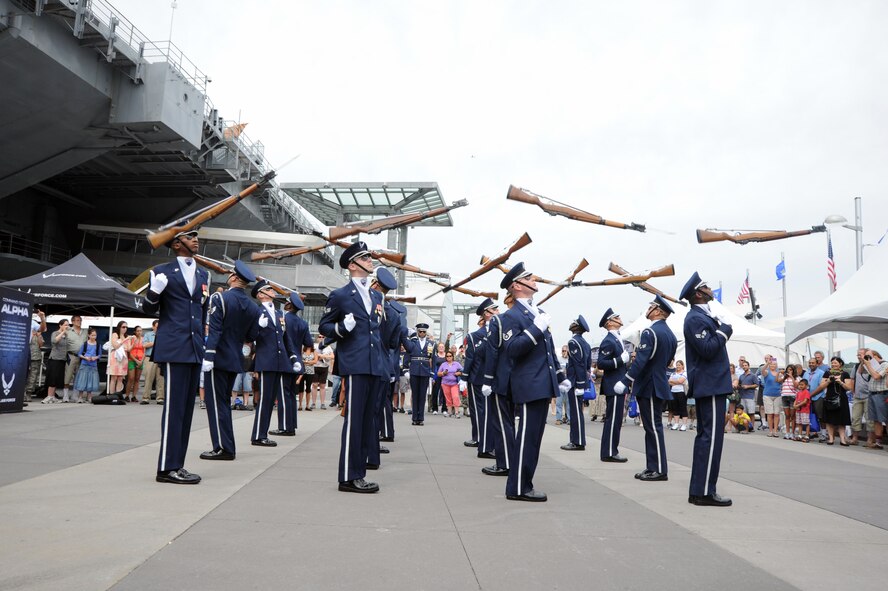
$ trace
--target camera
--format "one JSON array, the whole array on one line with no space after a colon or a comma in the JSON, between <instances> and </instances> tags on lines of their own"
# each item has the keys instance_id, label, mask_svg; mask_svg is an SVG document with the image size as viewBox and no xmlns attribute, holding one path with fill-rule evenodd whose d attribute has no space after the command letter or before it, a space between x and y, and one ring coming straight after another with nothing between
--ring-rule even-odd
<instances>
[{"instance_id":1,"label":"camera","mask_svg":"<svg viewBox=\"0 0 888 591\"><path fill-rule=\"evenodd\" d=\"M864 356L864 358L867 362L868 361L872 360L872 356L868 354Z\"/></svg>"}]
</instances>

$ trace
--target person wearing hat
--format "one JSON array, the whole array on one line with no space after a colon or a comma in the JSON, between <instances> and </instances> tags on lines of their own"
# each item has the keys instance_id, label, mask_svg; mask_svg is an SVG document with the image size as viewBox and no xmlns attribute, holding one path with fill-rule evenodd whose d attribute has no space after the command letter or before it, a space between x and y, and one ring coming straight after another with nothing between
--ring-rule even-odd
<instances>
[{"instance_id":1,"label":"person wearing hat","mask_svg":"<svg viewBox=\"0 0 888 591\"><path fill-rule=\"evenodd\" d=\"M284 321L284 343L289 356L292 372L283 376L283 386L280 391L277 407L278 429L269 431L269 435L280 436L295 436L297 421L296 376L303 374L302 353L303 349L314 349L314 340L307 322L297 314L305 308L299 293L294 290L290 292L285 308Z\"/></svg>"},{"instance_id":2,"label":"person wearing hat","mask_svg":"<svg viewBox=\"0 0 888 591\"><path fill-rule=\"evenodd\" d=\"M688 375L688 397L695 398L697 413L697 433L695 437L688 502L695 505L718 506L730 506L732 501L716 493L724 435L723 424L727 406L727 398L733 390L729 359L726 345L732 334L732 327L710 308L709 303L715 298L712 291L696 271L684 286L680 296L691 304L683 328Z\"/></svg>"},{"instance_id":3,"label":"person wearing hat","mask_svg":"<svg viewBox=\"0 0 888 591\"><path fill-rule=\"evenodd\" d=\"M412 424L420 426L424 425L424 418L425 406L430 378L437 370L436 354L437 344L427 336L429 325L425 323L419 323L415 325L416 334L410 338L407 349L410 356L409 374L410 378L412 406Z\"/></svg>"},{"instance_id":4,"label":"person wearing hat","mask_svg":"<svg viewBox=\"0 0 888 591\"><path fill-rule=\"evenodd\" d=\"M505 361L500 367L500 351L503 346L503 336L501 315L494 314L489 317L484 347L484 370L483 383L480 392L483 397L490 400L485 419L486 428L492 433L493 451L496 463L492 466L482 468L482 473L493 476L507 476L509 472L511 455L515 442L515 409L505 389L501 391L500 372L508 372L509 368ZM514 297L508 292L503 300L508 310L515 305Z\"/></svg>"},{"instance_id":5,"label":"person wearing hat","mask_svg":"<svg viewBox=\"0 0 888 591\"><path fill-rule=\"evenodd\" d=\"M478 448L479 455L484 453L486 457L495 457L492 433L488 428L488 397L482 395L481 391L484 381L484 362L485 344L487 336L487 325L490 318L496 315L498 308L497 304L490 298L486 298L476 309L476 314L479 318L478 323L479 329L469 334L466 338L463 377L467 384L467 403L471 410L470 418L471 424L471 439L464 442L465 446Z\"/></svg>"},{"instance_id":6,"label":"person wearing hat","mask_svg":"<svg viewBox=\"0 0 888 591\"><path fill-rule=\"evenodd\" d=\"M584 451L586 444L583 410L583 395L588 384L591 368L591 347L581 334L589 331L588 323L582 315L577 316L568 329L574 334L568 342L568 356L566 374L571 383L571 388L568 394L568 408L570 428L570 440L568 444L562 445L561 449L568 451Z\"/></svg>"},{"instance_id":7,"label":"person wearing hat","mask_svg":"<svg viewBox=\"0 0 888 591\"><path fill-rule=\"evenodd\" d=\"M262 316L258 306L247 296L244 289L257 278L245 263L237 260L227 278L228 290L214 293L210 296L208 307L208 337L201 370L204 374L205 401L209 424L212 449L199 455L202 460L235 460L236 451L230 403L230 395L236 376L242 371L243 361L242 346L252 329L257 328Z\"/></svg>"},{"instance_id":8,"label":"person wearing hat","mask_svg":"<svg viewBox=\"0 0 888 591\"><path fill-rule=\"evenodd\" d=\"M162 366L165 380L165 402L162 412L160 448L156 476L156 482L180 484L198 484L201 479L199 475L188 472L184 467L193 416L195 394L198 390L201 366L205 352L204 324L209 296L209 273L197 266L193 258L199 247L197 231L179 232L166 246L174 252L176 259L156 266L150 272L148 289L143 310L149 314L158 314L160 323L153 352L153 360Z\"/></svg>"},{"instance_id":9,"label":"person wearing hat","mask_svg":"<svg viewBox=\"0 0 888 591\"><path fill-rule=\"evenodd\" d=\"M345 492L374 493L379 490L378 484L366 481L367 458L372 446L378 446L378 432L373 431L374 400L380 387L378 382L389 379L389 363L382 346L380 331L383 318L383 295L371 288L369 277L373 271L369 249L363 241L357 241L344 250L339 260L340 266L348 271L350 280L346 285L331 292L327 300L324 313L319 324L319 331L337 344L336 363L338 373L342 378L342 390L346 405L341 437L341 445L338 470L339 490Z\"/></svg>"},{"instance_id":10,"label":"person wearing hat","mask_svg":"<svg viewBox=\"0 0 888 591\"><path fill-rule=\"evenodd\" d=\"M599 326L608 331L599 346L597 366L603 373L600 393L606 397L606 411L601 441L600 460L606 462L626 463L627 459L619 454L619 447L625 400L625 393L617 394L614 389L615 385L624 378L630 356L623 345L619 330L623 325L621 317L609 307L600 320Z\"/></svg>"},{"instance_id":11,"label":"person wearing hat","mask_svg":"<svg viewBox=\"0 0 888 591\"><path fill-rule=\"evenodd\" d=\"M519 421L510 455L513 461L508 473L505 492L508 500L543 502L548 499L545 494L535 490L533 479L537 464L550 401L571 384L561 369L549 329L551 318L531 301L537 290L535 277L519 262L505 275L500 287L509 291L515 299L515 305L501 316L501 333L494 338L499 350L496 392L507 392L514 405Z\"/></svg>"},{"instance_id":12,"label":"person wearing hat","mask_svg":"<svg viewBox=\"0 0 888 591\"><path fill-rule=\"evenodd\" d=\"M254 423L251 433L251 444L255 446L274 447L278 443L267 438L274 404L277 399L283 397L285 379L293 379L294 364L291 360L291 354L302 355L301 347L296 351L289 351L284 341L284 333L283 318L281 312L275 308L275 300L277 293L268 281L260 279L252 289L252 294L259 302L262 313L262 323L253 335L255 342L255 370L259 375L259 403L255 405Z\"/></svg>"},{"instance_id":13,"label":"person wearing hat","mask_svg":"<svg viewBox=\"0 0 888 591\"><path fill-rule=\"evenodd\" d=\"M387 380L382 381L377 403L378 410L376 414L377 426L380 441L394 442L394 427L392 398L398 381L400 377L400 369L398 365L398 355L402 338L406 340L406 327L403 327L401 309L406 314L406 309L399 302L385 299L383 308L384 314L381 332L381 338L388 365L389 374ZM370 286L385 295L396 289L398 285L397 280L391 272L385 267L376 268L374 283ZM389 449L379 445L379 453L388 453ZM379 459L378 452L374 455L371 448L371 456L375 457L377 464ZM374 463L369 457L368 463Z\"/></svg>"},{"instance_id":14,"label":"person wearing hat","mask_svg":"<svg viewBox=\"0 0 888 591\"><path fill-rule=\"evenodd\" d=\"M666 454L662 418L664 402L672 399L671 385L668 383L667 368L674 358L677 346L677 340L671 329L666 325L666 320L674 311L668 302L658 294L646 310L645 317L653 323L642 331L635 359L627 371L624 379L617 383L614 389L618 392L626 392L630 383L638 404L639 412L645 433L646 466L644 470L636 474L635 478L644 481L668 481Z\"/></svg>"}]
</instances>

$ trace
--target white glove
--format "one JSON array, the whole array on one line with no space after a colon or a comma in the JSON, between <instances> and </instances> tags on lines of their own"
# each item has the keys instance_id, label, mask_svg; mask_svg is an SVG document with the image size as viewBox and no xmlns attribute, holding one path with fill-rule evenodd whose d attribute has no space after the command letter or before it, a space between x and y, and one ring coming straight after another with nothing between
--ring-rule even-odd
<instances>
[{"instance_id":1,"label":"white glove","mask_svg":"<svg viewBox=\"0 0 888 591\"><path fill-rule=\"evenodd\" d=\"M551 317L546 313L540 313L535 317L533 322L535 326L544 332L547 330L551 322Z\"/></svg>"},{"instance_id":2,"label":"white glove","mask_svg":"<svg viewBox=\"0 0 888 591\"><path fill-rule=\"evenodd\" d=\"M203 372L207 372L212 371L214 367L214 363L213 361L203 360L202 362L202 366L201 371Z\"/></svg>"},{"instance_id":3,"label":"white glove","mask_svg":"<svg viewBox=\"0 0 888 591\"><path fill-rule=\"evenodd\" d=\"M155 275L153 269L150 273L150 282L149 289L153 292L158 294L162 293L168 284L168 279L166 275L162 273Z\"/></svg>"},{"instance_id":4,"label":"white glove","mask_svg":"<svg viewBox=\"0 0 888 591\"><path fill-rule=\"evenodd\" d=\"M353 313L349 313L344 317L343 322L344 327L347 332L352 331L356 325L356 321Z\"/></svg>"},{"instance_id":5,"label":"white glove","mask_svg":"<svg viewBox=\"0 0 888 591\"><path fill-rule=\"evenodd\" d=\"M574 393L576 396L580 396L584 394L584 389L580 388L576 388L574 389Z\"/></svg>"},{"instance_id":6,"label":"white glove","mask_svg":"<svg viewBox=\"0 0 888 591\"><path fill-rule=\"evenodd\" d=\"M492 390L491 386L486 385L482 385L481 392L483 396L488 397L492 394Z\"/></svg>"},{"instance_id":7,"label":"white glove","mask_svg":"<svg viewBox=\"0 0 888 591\"><path fill-rule=\"evenodd\" d=\"M628 352L624 351L621 355L620 357L622 361L624 364L629 362L630 358L630 354Z\"/></svg>"},{"instance_id":8,"label":"white glove","mask_svg":"<svg viewBox=\"0 0 888 591\"><path fill-rule=\"evenodd\" d=\"M559 393L563 395L568 393L570 386L565 387L563 384L558 386L559 392Z\"/></svg>"},{"instance_id":9,"label":"white glove","mask_svg":"<svg viewBox=\"0 0 888 591\"><path fill-rule=\"evenodd\" d=\"M389 382L393 384L396 380L397 378L393 376L391 376Z\"/></svg>"},{"instance_id":10,"label":"white glove","mask_svg":"<svg viewBox=\"0 0 888 591\"><path fill-rule=\"evenodd\" d=\"M411 338L417 334L415 330L413 329L409 329L407 334L408 338Z\"/></svg>"},{"instance_id":11,"label":"white glove","mask_svg":"<svg viewBox=\"0 0 888 591\"><path fill-rule=\"evenodd\" d=\"M570 380L566 379L559 384L560 389L564 387L565 391L570 389L571 385L571 384Z\"/></svg>"},{"instance_id":12,"label":"white glove","mask_svg":"<svg viewBox=\"0 0 888 591\"><path fill-rule=\"evenodd\" d=\"M258 325L262 328L266 328L268 325L268 317L263 313L262 313L258 321Z\"/></svg>"},{"instance_id":13,"label":"white glove","mask_svg":"<svg viewBox=\"0 0 888 591\"><path fill-rule=\"evenodd\" d=\"M293 363L293 371L298 372L300 372L302 369L302 364L298 361Z\"/></svg>"},{"instance_id":14,"label":"white glove","mask_svg":"<svg viewBox=\"0 0 888 591\"><path fill-rule=\"evenodd\" d=\"M615 394L620 395L624 394L626 392L627 388L626 383L625 385L622 381L615 383L614 390Z\"/></svg>"}]
</instances>

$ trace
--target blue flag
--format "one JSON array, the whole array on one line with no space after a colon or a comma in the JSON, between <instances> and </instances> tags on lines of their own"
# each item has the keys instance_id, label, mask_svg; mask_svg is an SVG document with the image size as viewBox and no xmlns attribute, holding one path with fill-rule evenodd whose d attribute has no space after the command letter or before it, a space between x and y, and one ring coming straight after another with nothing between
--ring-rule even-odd
<instances>
[{"instance_id":1,"label":"blue flag","mask_svg":"<svg viewBox=\"0 0 888 591\"><path fill-rule=\"evenodd\" d=\"M722 301L722 289L721 287L712 291L713 295L715 299L721 303Z\"/></svg>"},{"instance_id":2,"label":"blue flag","mask_svg":"<svg viewBox=\"0 0 888 591\"><path fill-rule=\"evenodd\" d=\"M781 260L781 262L777 265L775 270L776 274L777 280L783 280L786 274L785 261Z\"/></svg>"}]
</instances>

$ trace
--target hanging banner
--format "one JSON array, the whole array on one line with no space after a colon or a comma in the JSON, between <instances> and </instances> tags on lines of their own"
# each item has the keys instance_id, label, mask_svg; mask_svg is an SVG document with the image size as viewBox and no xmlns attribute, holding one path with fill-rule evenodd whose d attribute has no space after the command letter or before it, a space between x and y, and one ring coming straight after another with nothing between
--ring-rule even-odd
<instances>
[{"instance_id":1,"label":"hanging banner","mask_svg":"<svg viewBox=\"0 0 888 591\"><path fill-rule=\"evenodd\" d=\"M31 331L33 297L28 294L6 288L0 287L0 412L22 412L30 357L29 342Z\"/></svg>"}]
</instances>

